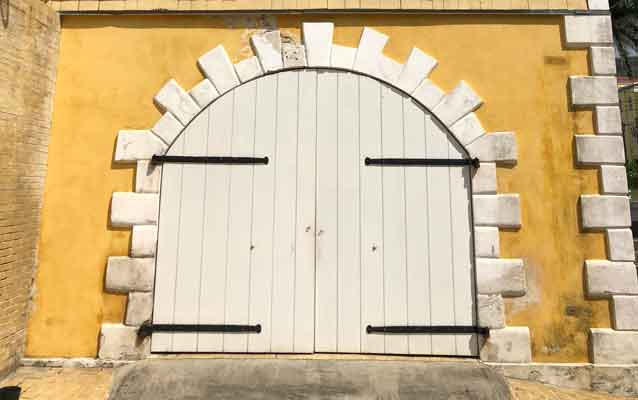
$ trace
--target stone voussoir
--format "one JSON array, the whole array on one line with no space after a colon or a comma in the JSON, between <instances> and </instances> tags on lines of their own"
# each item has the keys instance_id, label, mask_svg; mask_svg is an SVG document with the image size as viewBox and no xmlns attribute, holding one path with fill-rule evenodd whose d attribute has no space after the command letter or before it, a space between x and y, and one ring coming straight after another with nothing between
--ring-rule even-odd
<instances>
[{"instance_id":1,"label":"stone voussoir","mask_svg":"<svg viewBox=\"0 0 638 400\"><path fill-rule=\"evenodd\" d=\"M140 160L150 160L154 154L161 155L166 151L167 147L165 143L158 137L150 131L146 130L120 130L117 137L115 154L114 159L115 162L132 162Z\"/></svg>"},{"instance_id":2,"label":"stone voussoir","mask_svg":"<svg viewBox=\"0 0 638 400\"><path fill-rule=\"evenodd\" d=\"M307 62L310 67L326 67L331 65L331 55L334 27L333 23L326 22L314 23L304 22L302 25L303 39L306 50Z\"/></svg>"},{"instance_id":3,"label":"stone voussoir","mask_svg":"<svg viewBox=\"0 0 638 400\"><path fill-rule=\"evenodd\" d=\"M493 133L484 134L466 146L472 157L476 157L483 162L493 162L505 164L512 164L516 162L518 157L516 139L513 132L495 132Z\"/></svg>"},{"instance_id":4,"label":"stone voussoir","mask_svg":"<svg viewBox=\"0 0 638 400\"><path fill-rule=\"evenodd\" d=\"M464 116L480 107L483 101L465 81L460 81L459 83L451 92L444 96L440 103L434 107L432 111L446 126L450 127L456 122Z\"/></svg>"},{"instance_id":5,"label":"stone voussoir","mask_svg":"<svg viewBox=\"0 0 638 400\"><path fill-rule=\"evenodd\" d=\"M398 79L397 86L408 93L412 93L424 79L428 77L437 64L437 60L431 57L426 53L415 47L413 48L404 65Z\"/></svg>"},{"instance_id":6,"label":"stone voussoir","mask_svg":"<svg viewBox=\"0 0 638 400\"><path fill-rule=\"evenodd\" d=\"M219 96L219 94L210 80L204 79L190 89L189 93L191 96L201 108L205 107L215 99Z\"/></svg>"},{"instance_id":7,"label":"stone voussoir","mask_svg":"<svg viewBox=\"0 0 638 400\"><path fill-rule=\"evenodd\" d=\"M389 38L388 36L369 27L364 27L361 35L354 62L353 69L382 79L386 78L382 75L383 50Z\"/></svg>"},{"instance_id":8,"label":"stone voussoir","mask_svg":"<svg viewBox=\"0 0 638 400\"><path fill-rule=\"evenodd\" d=\"M111 203L110 217L111 225L115 227L127 227L135 225L153 225L157 224L159 203L159 195L152 193L113 192Z\"/></svg>"},{"instance_id":9,"label":"stone voussoir","mask_svg":"<svg viewBox=\"0 0 638 400\"><path fill-rule=\"evenodd\" d=\"M185 127L169 112L165 112L162 116L151 129L152 132L160 138L168 145L170 145L183 129Z\"/></svg>"},{"instance_id":10,"label":"stone voussoir","mask_svg":"<svg viewBox=\"0 0 638 400\"><path fill-rule=\"evenodd\" d=\"M218 46L206 53L198 59L198 65L204 74L214 85L218 93L222 94L232 89L240 84L239 78L237 76L234 68L223 45L218 45Z\"/></svg>"},{"instance_id":11,"label":"stone voussoir","mask_svg":"<svg viewBox=\"0 0 638 400\"><path fill-rule=\"evenodd\" d=\"M108 258L105 283L105 287L107 291L117 293L144 292L149 292L153 290L155 260L152 258L134 258L123 256L112 256Z\"/></svg>"},{"instance_id":12,"label":"stone voussoir","mask_svg":"<svg viewBox=\"0 0 638 400\"><path fill-rule=\"evenodd\" d=\"M200 110L200 108L195 101L174 79L170 79L160 90L154 97L154 101L163 109L171 113L185 126Z\"/></svg>"},{"instance_id":13,"label":"stone voussoir","mask_svg":"<svg viewBox=\"0 0 638 400\"><path fill-rule=\"evenodd\" d=\"M500 294L504 297L519 297L525 295L526 291L526 280L523 260L519 259L485 258L476 258L476 269L477 289L479 294Z\"/></svg>"},{"instance_id":14,"label":"stone voussoir","mask_svg":"<svg viewBox=\"0 0 638 400\"><path fill-rule=\"evenodd\" d=\"M265 72L275 71L283 68L282 45L280 31L277 30L260 33L256 33L251 36L251 43L262 67Z\"/></svg>"}]
</instances>

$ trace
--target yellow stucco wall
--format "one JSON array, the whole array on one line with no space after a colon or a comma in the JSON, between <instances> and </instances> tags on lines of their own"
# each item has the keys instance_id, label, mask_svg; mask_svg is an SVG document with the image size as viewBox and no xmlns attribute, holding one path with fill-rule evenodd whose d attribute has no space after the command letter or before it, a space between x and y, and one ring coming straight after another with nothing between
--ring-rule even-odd
<instances>
[{"instance_id":1,"label":"yellow stucco wall","mask_svg":"<svg viewBox=\"0 0 638 400\"><path fill-rule=\"evenodd\" d=\"M152 97L168 78L174 77L187 89L202 79L195 62L200 55L222 42L235 62L251 54L248 42L251 27L257 24L275 25L298 40L301 17L123 16L103 17L65 17L63 21L60 61L46 184L35 305L28 331L27 356L95 356L100 324L104 321L122 321L126 297L102 292L107 255L127 255L131 233L108 227L108 208L112 191L133 191L134 168L111 163L117 130L150 128L160 115L152 103ZM580 193L598 193L595 169L575 169L572 150L574 133L592 133L592 112L570 112L567 97L567 76L588 73L586 50L565 50L561 43L561 16L373 16L322 16L320 20L332 20L336 23L335 42L356 47L362 26L371 26L391 36L385 54L403 62L414 45L440 60L431 78L447 92L463 78L486 100L478 114L487 131L515 130L520 158L515 168L498 168L499 192L521 193L523 221L521 230L501 233L502 256L523 258L529 271L529 294L523 298L507 301L507 324L531 327L534 361L574 362L587 360L587 327L609 325L608 301L586 301L583 294L583 261L587 258L605 258L604 237L599 233L579 233L576 202Z\"/></svg>"}]
</instances>

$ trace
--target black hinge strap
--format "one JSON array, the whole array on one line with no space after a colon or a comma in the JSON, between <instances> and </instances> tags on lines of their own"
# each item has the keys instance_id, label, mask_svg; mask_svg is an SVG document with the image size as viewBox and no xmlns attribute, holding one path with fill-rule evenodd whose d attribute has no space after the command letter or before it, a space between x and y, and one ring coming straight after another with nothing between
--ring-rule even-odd
<instances>
[{"instance_id":1,"label":"black hinge strap","mask_svg":"<svg viewBox=\"0 0 638 400\"><path fill-rule=\"evenodd\" d=\"M160 155L153 155L152 159L152 163L191 163L214 164L268 164L269 160L268 157L237 157L215 156L182 156Z\"/></svg>"},{"instance_id":2,"label":"black hinge strap","mask_svg":"<svg viewBox=\"0 0 638 400\"><path fill-rule=\"evenodd\" d=\"M155 332L201 332L224 333L261 333L261 325L234 325L212 324L153 324L146 322L139 327L138 336L143 338Z\"/></svg>"},{"instance_id":3,"label":"black hinge strap","mask_svg":"<svg viewBox=\"0 0 638 400\"><path fill-rule=\"evenodd\" d=\"M464 166L471 165L475 168L480 168L480 162L478 158L468 159L443 159L421 158L375 158L365 157L365 165L390 166Z\"/></svg>"},{"instance_id":4,"label":"black hinge strap","mask_svg":"<svg viewBox=\"0 0 638 400\"><path fill-rule=\"evenodd\" d=\"M457 325L449 326L372 326L368 325L366 329L367 334L374 333L408 334L475 334L473 333L489 336L489 328L476 326L455 326Z\"/></svg>"}]
</instances>

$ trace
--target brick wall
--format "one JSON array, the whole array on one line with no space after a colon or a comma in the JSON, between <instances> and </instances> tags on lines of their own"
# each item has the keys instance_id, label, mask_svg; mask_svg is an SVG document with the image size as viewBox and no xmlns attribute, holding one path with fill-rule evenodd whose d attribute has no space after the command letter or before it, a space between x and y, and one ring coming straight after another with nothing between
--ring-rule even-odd
<instances>
[{"instance_id":1,"label":"brick wall","mask_svg":"<svg viewBox=\"0 0 638 400\"><path fill-rule=\"evenodd\" d=\"M59 19L56 13L39 0L0 0L0 140L0 377L11 371L18 363L24 348L26 319L29 311L30 295L36 263L42 197L47 165L47 158L53 94L58 52L59 32Z\"/></svg>"}]
</instances>

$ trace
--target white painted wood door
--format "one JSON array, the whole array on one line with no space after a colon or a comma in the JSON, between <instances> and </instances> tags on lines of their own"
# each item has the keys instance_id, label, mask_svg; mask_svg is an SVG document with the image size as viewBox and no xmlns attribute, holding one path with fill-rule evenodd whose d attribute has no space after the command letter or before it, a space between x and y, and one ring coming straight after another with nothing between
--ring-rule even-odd
<instances>
[{"instance_id":1,"label":"white painted wood door","mask_svg":"<svg viewBox=\"0 0 638 400\"><path fill-rule=\"evenodd\" d=\"M408 97L373 79L345 72L305 70L266 76L232 90L203 111L171 146L168 155L198 155L269 156L269 165L207 165L166 163L163 167L153 322L168 324L261 324L260 334L179 333L153 333L152 350L158 352L322 352L477 355L476 335L384 335L366 333L367 325L475 325L474 306L469 167L380 167L363 165L366 157L462 158L461 150L429 115Z\"/></svg>"}]
</instances>

